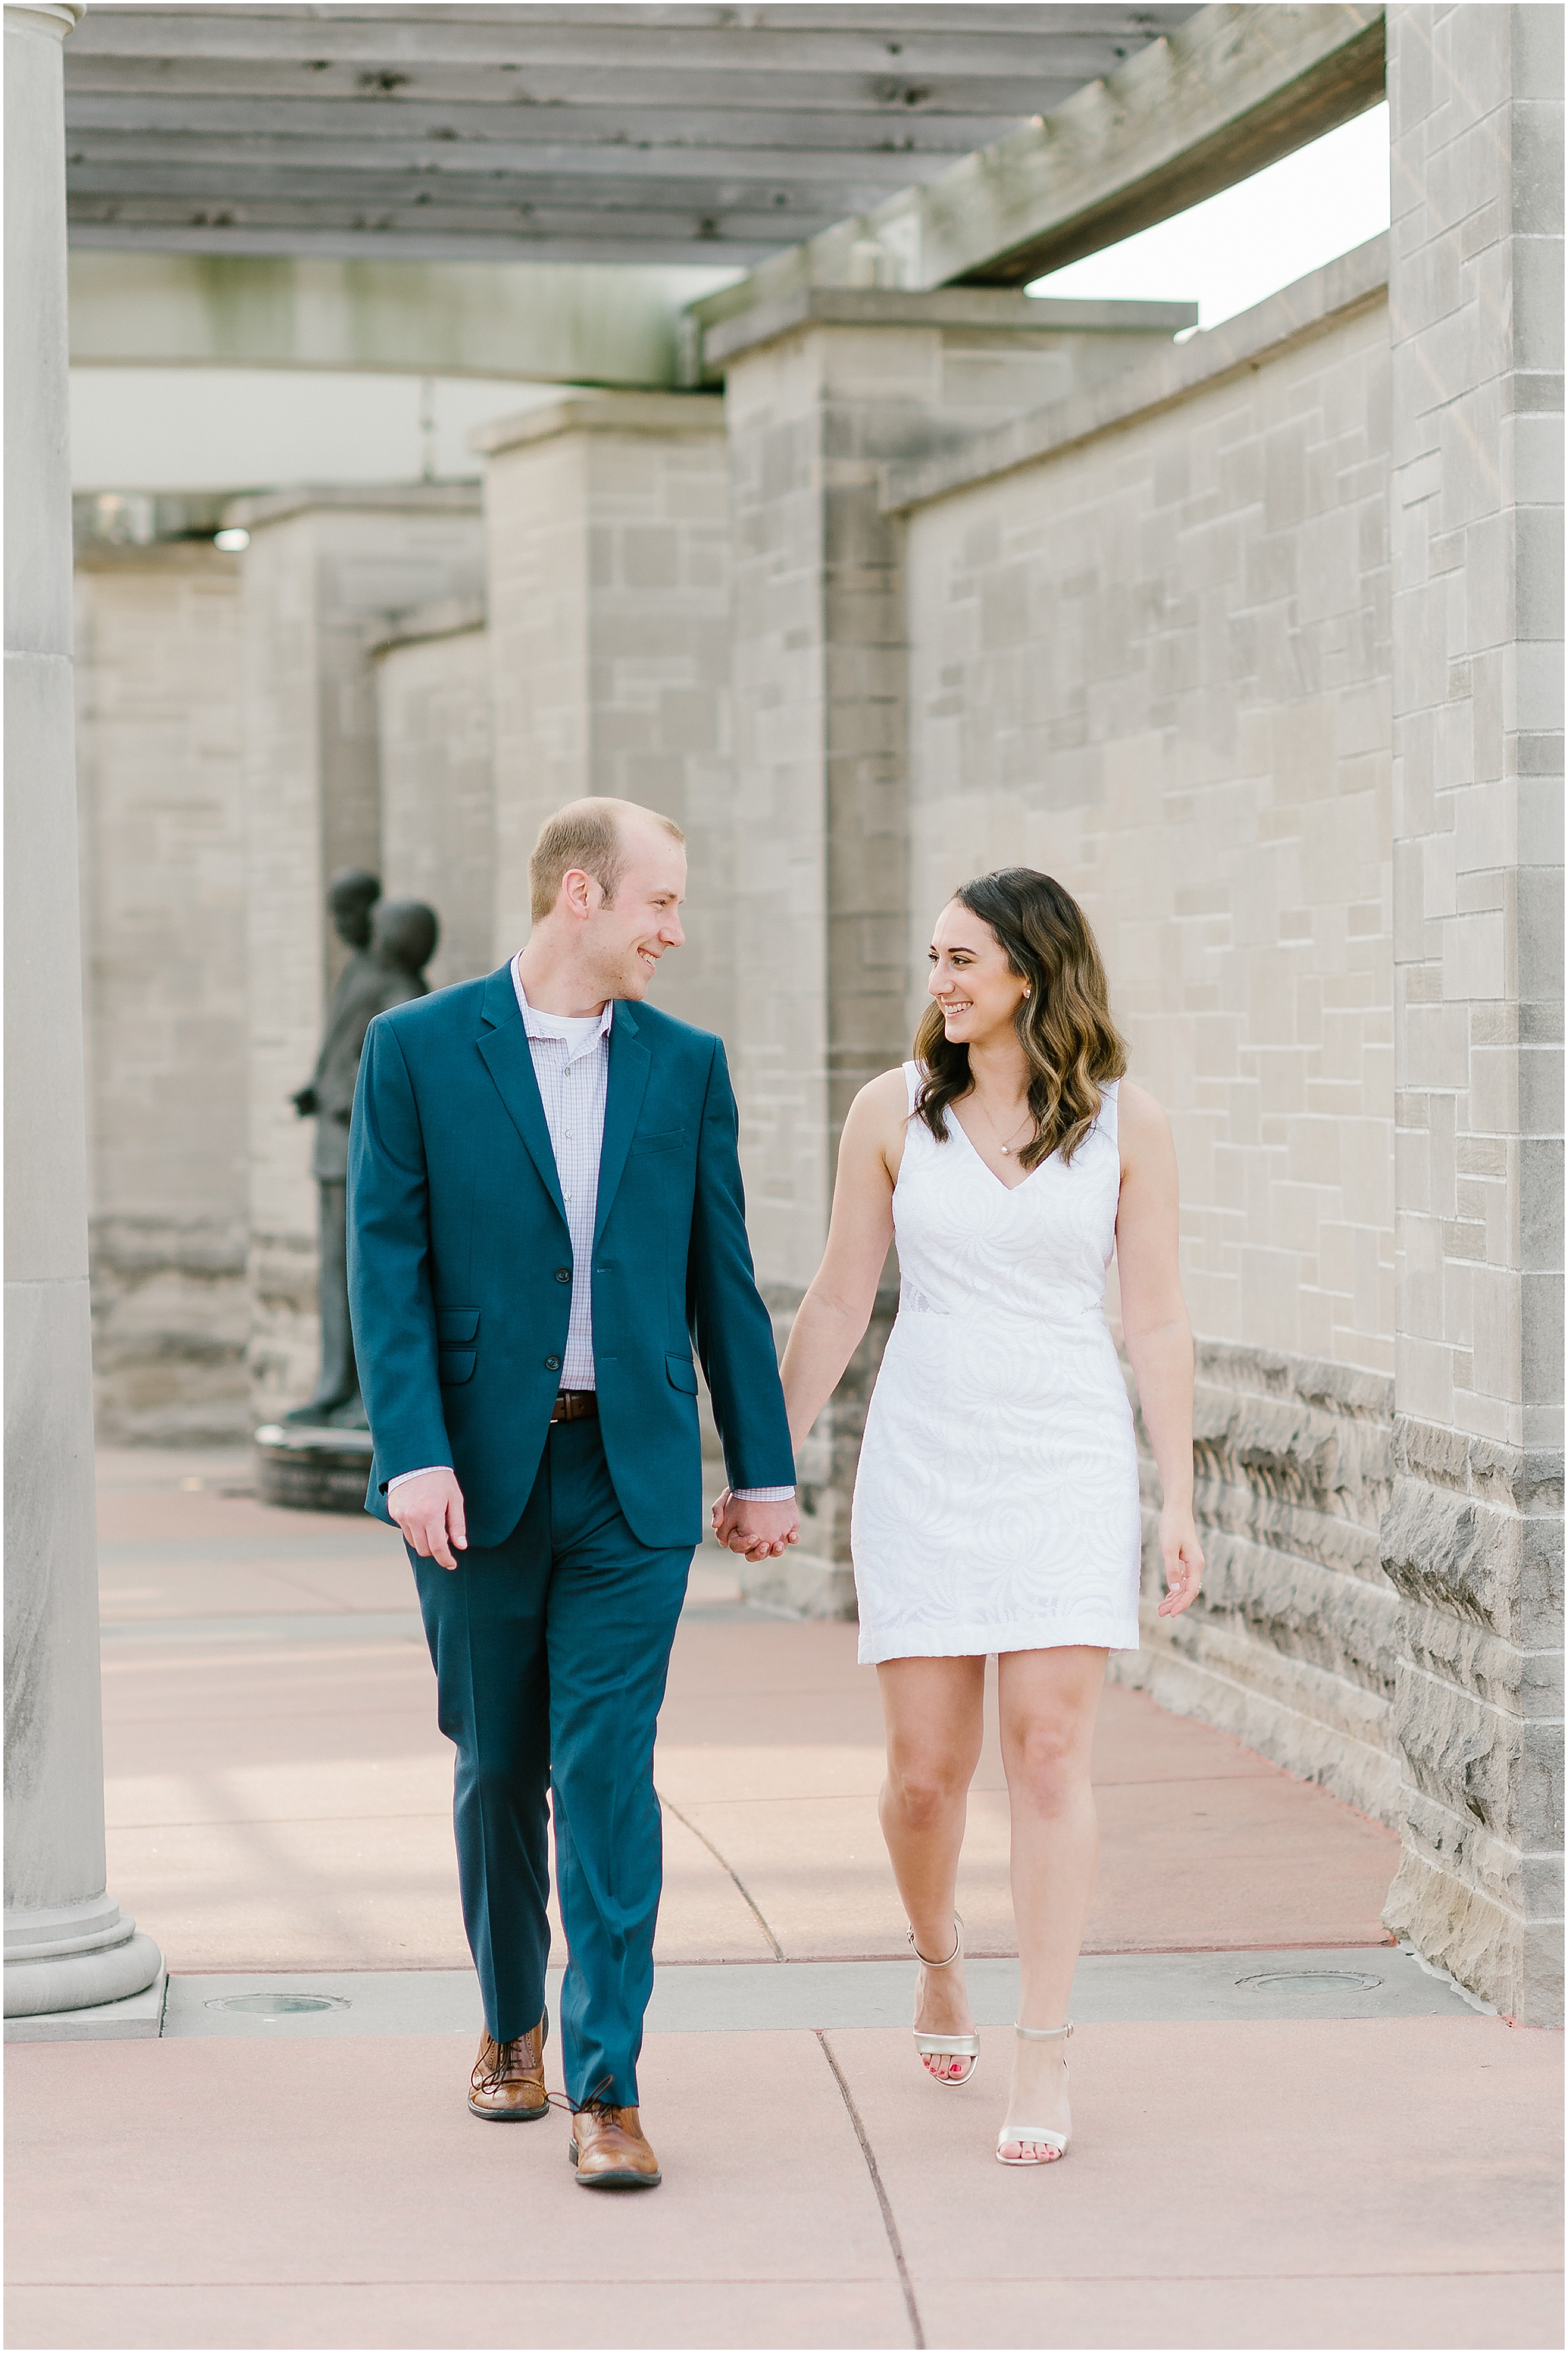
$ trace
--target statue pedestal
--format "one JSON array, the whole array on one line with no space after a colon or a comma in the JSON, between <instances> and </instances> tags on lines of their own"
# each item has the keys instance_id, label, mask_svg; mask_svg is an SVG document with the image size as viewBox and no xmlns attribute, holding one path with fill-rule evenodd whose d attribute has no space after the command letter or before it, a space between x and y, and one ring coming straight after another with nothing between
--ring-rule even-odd
<instances>
[{"instance_id":1,"label":"statue pedestal","mask_svg":"<svg viewBox=\"0 0 1568 2353\"><path fill-rule=\"evenodd\" d=\"M373 1453L371 1433L327 1427L268 1423L255 1430L258 1498L268 1503L295 1509L350 1513L363 1513Z\"/></svg>"}]
</instances>

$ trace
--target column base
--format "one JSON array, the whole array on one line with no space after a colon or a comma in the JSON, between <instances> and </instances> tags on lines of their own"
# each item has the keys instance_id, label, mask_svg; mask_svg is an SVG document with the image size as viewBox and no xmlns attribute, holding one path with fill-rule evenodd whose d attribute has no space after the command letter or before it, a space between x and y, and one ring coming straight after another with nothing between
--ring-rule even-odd
<instances>
[{"instance_id":1,"label":"column base","mask_svg":"<svg viewBox=\"0 0 1568 2353\"><path fill-rule=\"evenodd\" d=\"M4 2009L5 2020L75 2012L138 1997L153 1985L163 1968L158 1947L105 1893L76 1905L41 1909L10 1908L5 1915Z\"/></svg>"},{"instance_id":2,"label":"column base","mask_svg":"<svg viewBox=\"0 0 1568 2353\"><path fill-rule=\"evenodd\" d=\"M150 1953L156 1966L152 1982L135 1994L68 2010L37 2012L5 2018L4 2039L6 2043L71 2042L160 2038L168 1983L166 1968L152 1939L137 1933L121 1951L128 1951L131 1947L146 1949L138 1955L139 1967ZM28 1966L43 1968L47 1963Z\"/></svg>"},{"instance_id":3,"label":"column base","mask_svg":"<svg viewBox=\"0 0 1568 2353\"><path fill-rule=\"evenodd\" d=\"M5 2021L5 2039L9 2042L156 2042L163 2033L163 2013L169 1990L169 1973L157 1957L157 1977L140 1993L128 1993L121 2002L93 2002L83 2010L38 2010L28 2017ZM153 1944L150 1936L134 1936L131 1944Z\"/></svg>"}]
</instances>

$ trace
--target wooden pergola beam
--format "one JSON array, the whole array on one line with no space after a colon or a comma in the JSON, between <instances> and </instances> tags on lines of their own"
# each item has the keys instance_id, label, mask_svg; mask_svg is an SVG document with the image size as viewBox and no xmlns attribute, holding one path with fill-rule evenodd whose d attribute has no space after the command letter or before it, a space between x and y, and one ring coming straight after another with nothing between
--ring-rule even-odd
<instances>
[{"instance_id":1,"label":"wooden pergola beam","mask_svg":"<svg viewBox=\"0 0 1568 2353\"><path fill-rule=\"evenodd\" d=\"M1051 113L878 206L757 266L742 282L705 300L697 311L704 326L807 288L877 280L924 290L952 284L1018 286L1174 215L1258 171L1379 102L1384 88L1384 9L1370 5L1208 6L1106 79L1092 83Z\"/></svg>"}]
</instances>

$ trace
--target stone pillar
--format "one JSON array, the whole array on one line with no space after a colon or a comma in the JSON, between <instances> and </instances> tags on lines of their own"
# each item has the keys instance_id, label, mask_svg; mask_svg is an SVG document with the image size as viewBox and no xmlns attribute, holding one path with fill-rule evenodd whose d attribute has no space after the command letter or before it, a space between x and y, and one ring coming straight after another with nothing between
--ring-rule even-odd
<instances>
[{"instance_id":1,"label":"stone pillar","mask_svg":"<svg viewBox=\"0 0 1568 2353\"><path fill-rule=\"evenodd\" d=\"M441 938L426 974L434 989L487 973L501 960L495 941L495 826L489 659L483 605L476 600L418 609L374 646L381 768L381 871L387 897L419 899L438 909Z\"/></svg>"},{"instance_id":2,"label":"stone pillar","mask_svg":"<svg viewBox=\"0 0 1568 2353\"><path fill-rule=\"evenodd\" d=\"M530 930L527 860L542 820L574 797L597 793L626 798L671 816L687 833L690 882L682 918L688 943L659 972L653 1000L665 1010L728 1037L732 1035L728 475L721 402L702 395L598 393L574 396L480 429L472 439L486 455L489 627L495 724L497 959L521 944Z\"/></svg>"},{"instance_id":3,"label":"stone pillar","mask_svg":"<svg viewBox=\"0 0 1568 2353\"><path fill-rule=\"evenodd\" d=\"M81 10L66 5L5 7L5 730L6 1451L5 2012L8 2020L116 2002L154 1984L162 1957L106 1892L87 1240L85 1099L74 752L61 44Z\"/></svg>"},{"instance_id":4,"label":"stone pillar","mask_svg":"<svg viewBox=\"0 0 1568 2353\"><path fill-rule=\"evenodd\" d=\"M78 553L76 627L95 1391L99 1435L112 1443L235 1444L247 1436L247 1071L238 557L216 551L208 536L133 546L90 543Z\"/></svg>"},{"instance_id":5,"label":"stone pillar","mask_svg":"<svg viewBox=\"0 0 1568 2353\"><path fill-rule=\"evenodd\" d=\"M1393 8L1388 22L1393 174L1390 299L1394 369L1394 841L1395 906L1398 1340L1395 1382L1397 1482L1382 1534L1384 1566L1405 1600L1394 1709L1405 1764L1405 1850L1385 1919L1510 2015L1537 2024L1562 2018L1562 774L1563 14L1552 7L1467 5Z\"/></svg>"},{"instance_id":6,"label":"stone pillar","mask_svg":"<svg viewBox=\"0 0 1568 2353\"><path fill-rule=\"evenodd\" d=\"M479 594L483 565L478 488L445 485L358 491L300 491L236 502L226 518L252 534L243 560L243 606L249 1029L251 1401L257 1419L269 1419L308 1397L317 1369L317 1197L310 1168L312 1134L288 1100L308 1079L319 1050L323 1011L344 955L325 911L325 888L333 871L353 864L379 870L381 850L374 646L413 608Z\"/></svg>"},{"instance_id":7,"label":"stone pillar","mask_svg":"<svg viewBox=\"0 0 1568 2353\"><path fill-rule=\"evenodd\" d=\"M820 290L737 316L706 336L705 364L724 369L734 506L735 887L737 1071L750 1222L761 1278L783 1335L826 1241L837 1139L855 1092L910 1052L903 522L879 510L879 478L885 463L929 453L1115 375L1194 322L1190 305L1070 304L975 289L927 293ZM889 1273L868 1335L801 1460L805 1525L798 1549L756 1573L755 1591L819 1615L854 1614L847 1513L866 1404L896 1298Z\"/></svg>"}]
</instances>

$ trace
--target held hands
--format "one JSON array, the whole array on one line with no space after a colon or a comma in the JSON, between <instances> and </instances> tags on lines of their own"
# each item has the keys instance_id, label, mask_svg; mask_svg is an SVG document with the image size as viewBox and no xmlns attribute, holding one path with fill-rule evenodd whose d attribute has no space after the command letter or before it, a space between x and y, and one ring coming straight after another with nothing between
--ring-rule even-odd
<instances>
[{"instance_id":1,"label":"held hands","mask_svg":"<svg viewBox=\"0 0 1568 2353\"><path fill-rule=\"evenodd\" d=\"M1190 1508L1167 1506L1161 1511L1158 1535L1161 1555L1168 1588L1157 1608L1161 1618L1172 1618L1185 1610L1199 1592L1205 1562Z\"/></svg>"},{"instance_id":2,"label":"held hands","mask_svg":"<svg viewBox=\"0 0 1568 2353\"><path fill-rule=\"evenodd\" d=\"M797 1500L770 1503L736 1501L727 1487L712 1506L711 1515L714 1535L721 1546L752 1561L779 1556L798 1539L799 1515Z\"/></svg>"},{"instance_id":3,"label":"held hands","mask_svg":"<svg viewBox=\"0 0 1568 2353\"><path fill-rule=\"evenodd\" d=\"M454 1552L467 1549L465 1506L460 1488L451 1469L436 1469L398 1485L388 1496L388 1509L409 1546L420 1556L433 1559L445 1569L455 1570Z\"/></svg>"}]
</instances>

